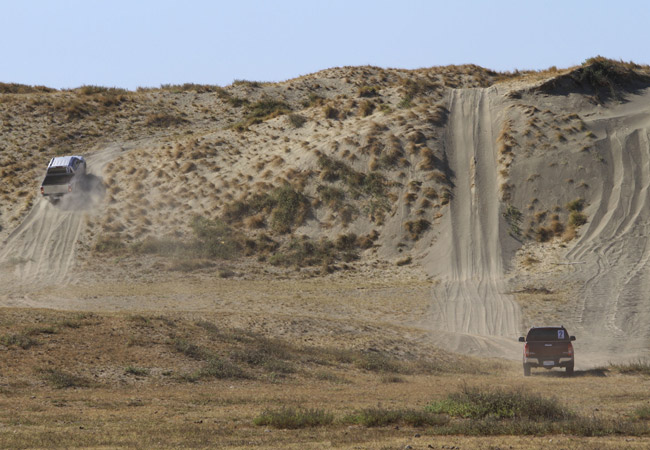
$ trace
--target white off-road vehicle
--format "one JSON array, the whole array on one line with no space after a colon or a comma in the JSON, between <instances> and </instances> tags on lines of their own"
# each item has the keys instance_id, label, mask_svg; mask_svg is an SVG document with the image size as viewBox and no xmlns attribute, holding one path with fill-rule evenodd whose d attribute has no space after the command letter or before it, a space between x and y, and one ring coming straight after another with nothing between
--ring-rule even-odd
<instances>
[{"instance_id":1,"label":"white off-road vehicle","mask_svg":"<svg viewBox=\"0 0 650 450\"><path fill-rule=\"evenodd\" d=\"M46 174L40 189L43 196L47 197L51 200L56 200L66 194L74 192L80 182L82 182L86 172L86 162L83 156L73 155L75 156L67 156L53 157L48 164Z\"/></svg>"}]
</instances>

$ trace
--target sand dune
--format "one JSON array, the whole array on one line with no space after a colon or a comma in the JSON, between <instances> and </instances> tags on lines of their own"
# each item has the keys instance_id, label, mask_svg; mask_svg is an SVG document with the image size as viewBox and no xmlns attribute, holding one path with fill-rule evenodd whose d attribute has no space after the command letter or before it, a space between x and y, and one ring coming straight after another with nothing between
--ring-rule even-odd
<instances>
[{"instance_id":1,"label":"sand dune","mask_svg":"<svg viewBox=\"0 0 650 450\"><path fill-rule=\"evenodd\" d=\"M236 134L229 128L214 128L206 118L195 136L185 137L179 133L95 147L88 152L89 167L97 182L87 195L52 205L40 198L0 248L3 306L73 307L70 301L52 299L41 293L38 301L29 301L29 293L47 286L80 282L79 252L92 259L87 250L93 242L85 219L108 208L101 190L105 166L124 155L130 156L112 169L115 179L124 181L111 200L116 216L127 210L166 208L157 216L172 225L186 219L196 208L212 213L259 182L263 191L287 180L311 189L312 201L324 181L316 154L329 156L331 167L357 174L370 170L381 171L393 189L383 203L357 202L363 193L348 195L341 174L330 174L328 188L349 203L349 224L340 222L342 204L317 212L299 230L311 237L353 230L360 236L376 228L378 240L361 254L361 262L376 265L408 256L435 281L424 315L415 311L386 312L376 321L412 327L440 347L458 352L519 359L521 349L516 340L530 321L522 311L521 287L548 293L542 300L548 313L535 318L539 325L562 323L578 336L578 367L650 355L650 240L648 193L650 178L650 89L625 90L620 98L599 102L592 89L552 73L546 79L495 81L461 67L463 75L448 86L449 71L437 70L410 84L396 81L364 94L364 100L385 96L355 116L356 101L322 107L323 102L337 99L331 92L303 106L299 89L323 88L318 84L302 86L318 76L296 81L285 100L302 105L301 126L292 129L280 115ZM179 103L191 106L195 97L213 108L225 108L236 99L228 92L222 99L191 93ZM345 88L345 95L361 95L363 89L353 88L334 70L327 72L327 92ZM242 96L245 89L264 99L264 88L274 95L291 84L234 86L232 92ZM584 204L585 224L571 228L568 202L578 199ZM406 84L412 93L434 92L416 108L399 94ZM497 141L507 128L511 147L505 162ZM507 207L521 211L522 221L515 228L503 215ZM414 236L404 230L420 216L423 231ZM119 196L139 183L132 176L142 176L141 191L129 192L129 204ZM382 204L385 222L363 211ZM238 109L235 114L218 118L220 124L244 117ZM130 268L116 269L111 274L120 283ZM150 197L147 183L156 181L156 197ZM531 252L528 266L521 265L522 252ZM141 175L124 176L127 167L134 172L144 165ZM393 72L383 80L400 80L403 73ZM449 203L441 202L445 188L450 190ZM369 269L361 277L381 276ZM382 139L391 139L391 155ZM156 308L153 300L141 308ZM561 234L569 228L576 237ZM273 315L273 304L263 309ZM100 269L93 279L106 276ZM118 309L128 302L107 306ZM139 198L149 206L140 209ZM189 120L177 120L188 128ZM138 309L136 299L128 307ZM148 232L158 231L154 222Z\"/></svg>"},{"instance_id":2,"label":"sand dune","mask_svg":"<svg viewBox=\"0 0 650 450\"><path fill-rule=\"evenodd\" d=\"M579 292L575 315L578 328L588 337L586 341L589 351L606 354L606 359L627 358L647 354L650 344L650 303L648 299L650 284L650 243L648 239L650 212L647 189L650 185L650 114L647 109L650 104L650 92L630 97L628 102L592 118L594 127L602 137L597 143L606 159L600 174L602 185L590 208L594 211L590 223L574 247L567 254L568 261L585 263L575 265L576 270L571 276L585 281Z\"/></svg>"}]
</instances>

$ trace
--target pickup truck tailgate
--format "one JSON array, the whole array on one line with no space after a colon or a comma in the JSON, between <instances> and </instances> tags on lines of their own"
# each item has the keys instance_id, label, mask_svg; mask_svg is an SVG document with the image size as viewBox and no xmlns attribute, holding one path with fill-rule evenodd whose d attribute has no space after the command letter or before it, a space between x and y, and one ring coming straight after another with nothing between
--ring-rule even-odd
<instances>
[{"instance_id":1,"label":"pickup truck tailgate","mask_svg":"<svg viewBox=\"0 0 650 450\"><path fill-rule=\"evenodd\" d=\"M530 342L529 347L530 355L539 358L547 357L547 356L552 358L560 356L568 355L569 351L568 348L570 343L566 342L560 342L556 341L550 342Z\"/></svg>"}]
</instances>

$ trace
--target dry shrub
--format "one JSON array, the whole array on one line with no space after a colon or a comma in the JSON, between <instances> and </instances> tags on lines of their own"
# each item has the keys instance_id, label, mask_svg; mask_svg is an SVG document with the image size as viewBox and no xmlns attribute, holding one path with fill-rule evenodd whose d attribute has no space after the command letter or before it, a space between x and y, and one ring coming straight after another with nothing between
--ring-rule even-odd
<instances>
[{"instance_id":1,"label":"dry shrub","mask_svg":"<svg viewBox=\"0 0 650 450\"><path fill-rule=\"evenodd\" d=\"M276 155L271 162L271 166L276 167L282 166L285 162L285 161L281 156L277 155Z\"/></svg>"},{"instance_id":2,"label":"dry shrub","mask_svg":"<svg viewBox=\"0 0 650 450\"><path fill-rule=\"evenodd\" d=\"M517 145L517 143L513 136L513 129L512 131L513 123L511 120L508 120L503 123L501 131L497 139L498 149L500 155L504 156L508 155L512 153L512 149Z\"/></svg>"},{"instance_id":3,"label":"dry shrub","mask_svg":"<svg viewBox=\"0 0 650 450\"><path fill-rule=\"evenodd\" d=\"M423 195L428 199L434 199L438 198L438 194L434 187L425 187L423 190Z\"/></svg>"},{"instance_id":4,"label":"dry shrub","mask_svg":"<svg viewBox=\"0 0 650 450\"><path fill-rule=\"evenodd\" d=\"M429 174L428 178L430 181L434 181L440 184L448 184L448 179L446 175L446 174L439 170L434 170Z\"/></svg>"},{"instance_id":5,"label":"dry shrub","mask_svg":"<svg viewBox=\"0 0 650 450\"><path fill-rule=\"evenodd\" d=\"M539 212L535 213L534 218L537 223L540 223L544 221L546 217L547 211L537 211Z\"/></svg>"},{"instance_id":6,"label":"dry shrub","mask_svg":"<svg viewBox=\"0 0 650 450\"><path fill-rule=\"evenodd\" d=\"M425 144L426 142L426 136L420 131L413 131L406 136L407 140L416 144Z\"/></svg>"},{"instance_id":7,"label":"dry shrub","mask_svg":"<svg viewBox=\"0 0 650 450\"><path fill-rule=\"evenodd\" d=\"M583 213L579 211L572 211L569 215L568 223L570 227L577 228L587 223L587 216Z\"/></svg>"},{"instance_id":8,"label":"dry shrub","mask_svg":"<svg viewBox=\"0 0 650 450\"><path fill-rule=\"evenodd\" d=\"M552 228L548 227L540 226L535 231L535 237L538 243L539 242L546 242L550 240L554 235L555 234Z\"/></svg>"},{"instance_id":9,"label":"dry shrub","mask_svg":"<svg viewBox=\"0 0 650 450\"><path fill-rule=\"evenodd\" d=\"M416 167L421 170L435 170L435 161L436 159L434 153L431 149L427 148L423 148L420 153L422 158Z\"/></svg>"},{"instance_id":10,"label":"dry shrub","mask_svg":"<svg viewBox=\"0 0 650 450\"><path fill-rule=\"evenodd\" d=\"M151 127L167 128L173 126L179 126L188 123L188 121L182 117L173 115L166 113L157 113L148 115L145 121L145 125Z\"/></svg>"},{"instance_id":11,"label":"dry shrub","mask_svg":"<svg viewBox=\"0 0 650 450\"><path fill-rule=\"evenodd\" d=\"M556 220L552 220L550 224L550 228L556 236L561 236L564 231L564 226L559 220L555 219Z\"/></svg>"},{"instance_id":12,"label":"dry shrub","mask_svg":"<svg viewBox=\"0 0 650 450\"><path fill-rule=\"evenodd\" d=\"M369 158L368 166L369 170L373 171L378 169L379 165L379 162L376 156L371 156L370 160Z\"/></svg>"},{"instance_id":13,"label":"dry shrub","mask_svg":"<svg viewBox=\"0 0 650 450\"><path fill-rule=\"evenodd\" d=\"M256 229L263 228L266 226L265 219L263 214L259 213L248 217L244 219L244 223L247 228L252 229Z\"/></svg>"},{"instance_id":14,"label":"dry shrub","mask_svg":"<svg viewBox=\"0 0 650 450\"><path fill-rule=\"evenodd\" d=\"M526 267L531 267L531 266L540 262L539 260L529 255L523 260L522 264Z\"/></svg>"},{"instance_id":15,"label":"dry shrub","mask_svg":"<svg viewBox=\"0 0 650 450\"><path fill-rule=\"evenodd\" d=\"M577 230L573 227L567 227L563 235L562 234L562 239L564 242L568 242L576 238L577 236Z\"/></svg>"},{"instance_id":16,"label":"dry shrub","mask_svg":"<svg viewBox=\"0 0 650 450\"><path fill-rule=\"evenodd\" d=\"M419 219L415 221L408 221L404 223L404 229L408 232L409 236L413 241L418 240L421 236L421 234L430 228L431 223L425 219Z\"/></svg>"},{"instance_id":17,"label":"dry shrub","mask_svg":"<svg viewBox=\"0 0 650 450\"><path fill-rule=\"evenodd\" d=\"M446 107L441 104L436 104L430 111L428 115L429 121L434 125L438 125L438 126L442 125L446 122L448 115L448 111Z\"/></svg>"},{"instance_id":18,"label":"dry shrub","mask_svg":"<svg viewBox=\"0 0 650 450\"><path fill-rule=\"evenodd\" d=\"M358 239L358 246L363 249L367 249L372 247L374 243L378 238L379 237L379 233L375 230L374 230L369 234L364 236L360 236Z\"/></svg>"},{"instance_id":19,"label":"dry shrub","mask_svg":"<svg viewBox=\"0 0 650 450\"><path fill-rule=\"evenodd\" d=\"M406 265L411 264L412 260L411 256L407 256L397 260L395 263L398 266L402 266Z\"/></svg>"},{"instance_id":20,"label":"dry shrub","mask_svg":"<svg viewBox=\"0 0 650 450\"><path fill-rule=\"evenodd\" d=\"M375 104L371 101L367 100L363 100L359 105L358 110L358 115L362 117L366 117L370 115L374 112L375 108Z\"/></svg>"},{"instance_id":21,"label":"dry shrub","mask_svg":"<svg viewBox=\"0 0 650 450\"><path fill-rule=\"evenodd\" d=\"M409 193L405 193L404 198L405 202L410 205L412 203L417 199L417 195L416 193L408 192Z\"/></svg>"},{"instance_id":22,"label":"dry shrub","mask_svg":"<svg viewBox=\"0 0 650 450\"><path fill-rule=\"evenodd\" d=\"M331 105L326 105L323 109L323 111L325 118L335 120L339 118L339 114L340 114L338 109Z\"/></svg>"},{"instance_id":23,"label":"dry shrub","mask_svg":"<svg viewBox=\"0 0 650 450\"><path fill-rule=\"evenodd\" d=\"M507 201L511 199L511 190L515 186L506 182L505 182L500 185L500 187L501 197L503 201Z\"/></svg>"}]
</instances>

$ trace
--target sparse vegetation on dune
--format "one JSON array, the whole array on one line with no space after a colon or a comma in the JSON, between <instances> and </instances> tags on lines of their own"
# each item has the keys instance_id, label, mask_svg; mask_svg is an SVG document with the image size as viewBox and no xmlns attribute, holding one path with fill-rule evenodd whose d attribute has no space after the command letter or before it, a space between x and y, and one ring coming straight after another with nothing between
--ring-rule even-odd
<instances>
[{"instance_id":1,"label":"sparse vegetation on dune","mask_svg":"<svg viewBox=\"0 0 650 450\"><path fill-rule=\"evenodd\" d=\"M140 154L157 169L138 177L129 199L123 185L134 176L125 170L131 163L113 166L108 172L109 203L134 205L150 187L157 193L175 189L165 208L141 218L126 214L129 208L114 208L112 217L97 221L105 229L93 231L96 236L119 233L126 243L149 236L176 234L180 224L189 223L166 212L190 201L196 213L208 217L233 214L235 202L255 202L257 194L249 187L250 177L266 179L273 186L266 193L290 181L296 193L305 196L298 207L290 207L284 217L279 210L267 215L253 205L241 218L247 230L265 230L290 234L313 213L318 218L321 208L338 209L326 226L353 226L367 219L383 225L398 187L409 179L433 182L419 193L408 194L409 204L418 205L426 192L428 202L413 210L403 223L433 223L449 202L453 192L440 141L447 118L444 96L449 88L481 87L530 74L525 72L501 74L472 65L402 71L372 67L332 69L279 84L240 80L226 87L188 83L127 91L111 87L85 86L64 91L5 83L1 85L0 113L5 119L3 133L11 132L14 138L5 141L5 155L21 155L19 159L3 161L2 168L7 183L0 187L4 198L27 206L0 214L0 225L5 230L23 216L35 197L17 194L21 187L35 190L38 172L51 154L84 153L96 143L114 140L122 141L154 135L157 149ZM499 148L503 177L507 180L515 146L520 150L525 145L514 122L506 120L496 143ZM642 73L646 68L598 58L586 62L584 67L599 66L605 78L621 73ZM578 132L590 132L578 115L565 117L557 133L570 144ZM338 139L329 127L344 126L360 137L354 146L350 135L338 151L324 143ZM315 164L292 162L306 147L319 153ZM263 165L264 154L275 156L274 162L258 173L247 174L246 160L253 166ZM307 122L321 137L310 145L301 134ZM503 181L501 195L505 201L517 190L513 182ZM537 130L544 125L537 116L545 112L529 107L528 113ZM238 161L242 165L239 179L226 168ZM558 228L571 228L567 217L552 225L556 236ZM52 111L68 123L42 121ZM574 213L571 222L576 227L587 218ZM554 69L544 73L562 76L565 72ZM557 145L555 136L549 133L549 145ZM295 214L293 224L287 224L287 215ZM110 244L104 235L98 246ZM415 236L405 228L406 236Z\"/></svg>"},{"instance_id":2,"label":"sparse vegetation on dune","mask_svg":"<svg viewBox=\"0 0 650 450\"><path fill-rule=\"evenodd\" d=\"M573 69L499 73L472 65L403 70L365 66L336 68L278 83L238 80L226 87L188 83L127 91L93 85L64 90L0 83L0 241L7 238L34 206L80 220L70 244L79 274L72 285L7 294L6 301L31 305L29 311L6 307L0 318L0 391L2 395L0 447L304 447L491 447L528 446L600 447L648 446L648 363L643 360L576 372L573 378L556 377L556 371L541 371L523 382L520 363L460 356L434 347L437 331L419 326L431 317L431 292L439 282L422 273L422 260L443 265L445 255L427 251L448 237L439 231L456 226L459 170L469 170L472 227L489 203L496 232L481 234L481 255L491 257L493 238L510 253L520 246L509 279L526 282L511 292L522 307L522 322L556 320L565 310L575 311L574 284L544 282L582 267L562 263L578 235L602 219L601 180L618 162L586 105L628 99L645 81L650 68L598 58ZM89 154L89 168L106 193L86 209L72 212L38 199L38 178L51 155ZM461 168L450 156L449 90L483 88L499 84L489 91L491 126L471 131L491 136L482 155ZM14 256L0 263L12 281L38 262L29 256ZM102 309L111 313L77 313L32 307ZM558 107L557 93L568 94L576 110ZM637 141L621 139L634 162Z\"/></svg>"}]
</instances>

